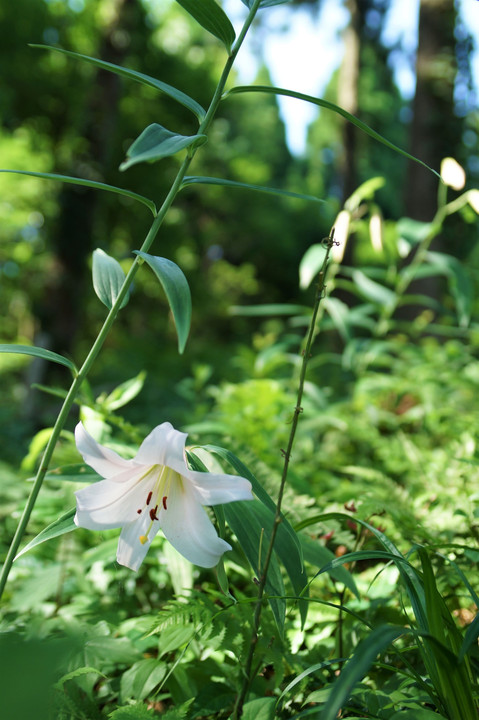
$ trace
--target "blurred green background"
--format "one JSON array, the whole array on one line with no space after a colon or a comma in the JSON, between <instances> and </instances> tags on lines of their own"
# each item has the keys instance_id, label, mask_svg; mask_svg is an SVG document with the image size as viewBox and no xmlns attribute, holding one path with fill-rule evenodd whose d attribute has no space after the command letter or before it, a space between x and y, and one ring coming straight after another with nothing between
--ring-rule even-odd
<instances>
[{"instance_id":1,"label":"blurred green background","mask_svg":"<svg viewBox=\"0 0 479 720\"><path fill-rule=\"evenodd\" d=\"M231 313L232 306L276 302L310 305L313 295L298 288L298 265L307 248L327 234L343 203L364 180L383 175L386 181L374 198L386 222L405 216L430 221L436 207L437 179L370 139L334 114L322 110L309 129L306 151L300 156L290 154L275 97L257 94L232 97L222 104L207 145L196 156L191 172L311 193L325 200L323 206L220 187L195 186L181 192L151 252L178 262L191 284L194 308L192 334L184 356L178 359L173 323L160 287L147 268L138 275L131 300L109 338L90 378L94 397L146 369L148 387L125 412L127 418L148 428L168 418L177 423L194 423L216 402L204 386L223 380L236 381L251 373L254 354L283 338L293 347L302 333L279 318L250 318ZM118 172L128 146L147 124L157 122L181 134L195 132L195 120L186 109L152 90L53 52L29 47L28 43L52 44L139 70L176 86L207 106L225 59L224 49L175 3L149 0L21 0L0 6L0 113L0 167L69 174L123 186L162 202L179 164L176 157ZM105 310L94 294L90 278L91 251L99 246L128 267L150 224L148 210L118 196L32 178L0 174L1 342L38 344L82 361L104 318ZM416 98L404 101L392 78L396 48L383 45L384 21L391 4L380 0L350 0L344 4L350 20L344 31L344 59L331 79L324 97L345 107L381 133L438 169L443 155L452 155L466 166L469 186L478 185L477 115L469 60L473 43L452 1L421 3ZM33 383L65 386L65 370L17 355L0 357L1 386L2 460L16 463L25 454L31 433L51 423L58 409L58 399L31 387ZM445 225L441 246L476 267L477 216L466 206L459 221L454 215ZM368 232L358 228L347 246L345 263L359 267L366 262L384 266L384 258L373 256ZM302 0L284 6L292 19L295 13L321 14L326 3ZM253 34L258 48L262 49L266 11L261 12ZM259 64L257 83L269 83L269 67ZM335 340L324 340L324 350L336 349ZM318 48L318 63L329 48ZM356 209L358 222L365 206Z\"/></svg>"}]
</instances>

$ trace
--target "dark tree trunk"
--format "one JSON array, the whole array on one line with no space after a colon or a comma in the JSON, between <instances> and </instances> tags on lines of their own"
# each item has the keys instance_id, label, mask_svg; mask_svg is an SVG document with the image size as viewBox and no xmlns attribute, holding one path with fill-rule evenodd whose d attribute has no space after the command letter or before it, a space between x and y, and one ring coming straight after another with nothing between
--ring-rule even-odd
<instances>
[{"instance_id":1,"label":"dark tree trunk","mask_svg":"<svg viewBox=\"0 0 479 720\"><path fill-rule=\"evenodd\" d=\"M443 157L451 155L460 140L461 134L461 120L454 115L454 84L457 69L455 55L455 39L454 34L456 18L455 0L421 0L420 5L418 46L416 68L417 77L410 137L410 152L438 171ZM416 163L409 163L405 200L407 215L417 220L428 221L434 216L437 206L437 177Z\"/></svg>"},{"instance_id":2,"label":"dark tree trunk","mask_svg":"<svg viewBox=\"0 0 479 720\"><path fill-rule=\"evenodd\" d=\"M344 55L339 74L338 93L338 105L357 117L359 105L358 93L360 64L360 41L361 37L360 14L357 0L347 0L346 6L350 13L350 21L344 33ZM356 128L352 123L345 121L343 125L343 150L341 162L342 190L342 198L343 202L353 193L357 186L357 155Z\"/></svg>"},{"instance_id":3,"label":"dark tree trunk","mask_svg":"<svg viewBox=\"0 0 479 720\"><path fill-rule=\"evenodd\" d=\"M95 216L97 208L97 192L90 189L64 184L60 196L60 214L56 232L52 239L55 258L45 297L45 304L41 311L42 327L49 338L49 347L57 352L71 354L81 316L82 300L87 278L87 259L93 249ZM115 74L99 69L92 82L90 96L85 98L86 110L82 126L77 128L77 133L87 141L82 156L76 158L73 166L66 173L104 182L103 172L110 158L112 147L111 140L117 117L120 86L119 78ZM117 64L121 64L127 51L127 44L117 41L128 36L128 30L132 17L136 12L137 0L116 0L114 17L106 29L99 51L99 58Z\"/></svg>"}]
</instances>

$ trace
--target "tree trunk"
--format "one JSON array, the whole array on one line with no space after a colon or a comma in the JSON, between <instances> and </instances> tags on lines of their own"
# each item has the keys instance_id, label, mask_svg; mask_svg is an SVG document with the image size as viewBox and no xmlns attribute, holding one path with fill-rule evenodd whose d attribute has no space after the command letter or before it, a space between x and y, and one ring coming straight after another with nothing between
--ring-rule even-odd
<instances>
[{"instance_id":1,"label":"tree trunk","mask_svg":"<svg viewBox=\"0 0 479 720\"><path fill-rule=\"evenodd\" d=\"M410 152L438 171L442 158L451 154L461 139L461 120L454 115L454 84L457 68L455 56L455 39L454 35L456 16L454 0L421 0L420 5L418 46L416 66L417 77L410 137ZM431 220L437 208L437 178L427 170L416 163L409 163L405 200L407 215L417 220L426 221Z\"/></svg>"},{"instance_id":2,"label":"tree trunk","mask_svg":"<svg viewBox=\"0 0 479 720\"><path fill-rule=\"evenodd\" d=\"M55 258L51 275L47 283L46 300L41 312L42 328L49 335L49 347L57 352L71 354L83 306L82 297L86 281L87 259L93 248L95 216L97 205L97 192L83 187L64 185L59 198L60 214L56 232L52 239ZM75 159L74 166L66 173L104 182L102 173L108 164L111 152L111 140L117 117L120 86L118 77L113 73L100 69L92 82L90 96L85 99L87 110L83 125L77 128L77 133L88 141L81 157ZM128 36L127 31L136 12L137 0L116 0L112 20L105 29L98 56L102 59L120 65L127 51L127 44L115 42L117 38Z\"/></svg>"},{"instance_id":3,"label":"tree trunk","mask_svg":"<svg viewBox=\"0 0 479 720\"><path fill-rule=\"evenodd\" d=\"M360 15L357 0L347 0L346 6L350 13L350 21L344 32L344 54L339 74L338 89L338 105L357 117L359 108L358 93L360 62ZM357 168L356 127L348 121L343 122L343 151L341 165L342 189L342 196L343 202L353 193L357 186Z\"/></svg>"}]
</instances>

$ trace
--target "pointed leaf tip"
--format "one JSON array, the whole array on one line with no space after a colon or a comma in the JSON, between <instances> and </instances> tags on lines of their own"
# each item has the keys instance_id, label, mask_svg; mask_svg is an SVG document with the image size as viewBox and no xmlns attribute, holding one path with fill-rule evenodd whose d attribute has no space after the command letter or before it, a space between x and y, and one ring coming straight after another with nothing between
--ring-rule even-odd
<instances>
[{"instance_id":1,"label":"pointed leaf tip","mask_svg":"<svg viewBox=\"0 0 479 720\"><path fill-rule=\"evenodd\" d=\"M158 124L155 123L148 126L131 145L127 152L127 159L120 166L120 170L125 170L135 164L143 162L153 162L165 157L171 156L188 147L194 146L198 146L206 142L207 138L206 135L200 134L190 136L186 136L174 133L170 131Z\"/></svg>"},{"instance_id":2,"label":"pointed leaf tip","mask_svg":"<svg viewBox=\"0 0 479 720\"><path fill-rule=\"evenodd\" d=\"M72 374L77 375L77 369L74 363L70 360L56 353L41 347L16 344L0 344L0 353L23 354L54 362L63 365L71 370Z\"/></svg>"},{"instance_id":3,"label":"pointed leaf tip","mask_svg":"<svg viewBox=\"0 0 479 720\"><path fill-rule=\"evenodd\" d=\"M92 57L70 51L64 50L63 48L40 44L29 44L33 48L44 49L59 52L67 56L87 62L95 66L123 77L157 89L174 99L195 114L200 122L205 118L206 112L203 107L193 99L178 89L148 75L105 61Z\"/></svg>"},{"instance_id":4,"label":"pointed leaf tip","mask_svg":"<svg viewBox=\"0 0 479 720\"><path fill-rule=\"evenodd\" d=\"M157 276L164 290L174 318L178 339L178 348L181 355L183 353L189 333L191 323L192 305L190 289L186 277L180 268L173 262L165 258L151 255L141 251L135 251L136 254L148 263Z\"/></svg>"},{"instance_id":5,"label":"pointed leaf tip","mask_svg":"<svg viewBox=\"0 0 479 720\"><path fill-rule=\"evenodd\" d=\"M213 0L176 0L202 27L220 40L225 46L229 53L236 36L234 29L229 19L220 6Z\"/></svg>"}]
</instances>

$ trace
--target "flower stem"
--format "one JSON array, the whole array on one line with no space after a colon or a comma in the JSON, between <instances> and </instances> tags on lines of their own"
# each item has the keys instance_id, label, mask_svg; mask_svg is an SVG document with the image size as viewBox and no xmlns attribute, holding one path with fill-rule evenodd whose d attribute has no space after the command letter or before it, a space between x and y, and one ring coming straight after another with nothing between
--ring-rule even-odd
<instances>
[{"instance_id":1,"label":"flower stem","mask_svg":"<svg viewBox=\"0 0 479 720\"><path fill-rule=\"evenodd\" d=\"M419 244L411 261L402 271L396 283L394 290L395 295L392 301L383 307L379 316L376 328L375 335L380 337L385 335L389 331L391 318L397 309L402 298L413 281L418 270L427 259L427 255L432 242L440 232L446 218L450 215L456 212L467 203L467 193L464 194L447 204L445 192L448 189L440 186L439 197L439 206L434 217L430 223L430 227L428 232Z\"/></svg>"},{"instance_id":2,"label":"flower stem","mask_svg":"<svg viewBox=\"0 0 479 720\"><path fill-rule=\"evenodd\" d=\"M34 483L12 541L0 574L0 599L1 599L14 560L17 553L46 474L58 439L81 387L102 347L119 312L122 302L128 291L140 266L145 261L137 255L123 283L115 302L109 312L99 333L78 373L72 383L58 415L35 478ZM198 134L206 134L219 106L227 79L243 41L260 5L260 0L255 0L246 18L241 31L229 55L205 116L198 129ZM167 213L181 189L184 178L197 150L193 148L186 156L181 165L170 189L150 228L139 252L148 252L157 235Z\"/></svg>"},{"instance_id":3,"label":"flower stem","mask_svg":"<svg viewBox=\"0 0 479 720\"><path fill-rule=\"evenodd\" d=\"M244 677L242 688L238 694L232 716L232 720L238 720L241 716L250 685L256 674L253 670L255 651L259 636L264 594L268 572L274 548L278 528L282 520L281 513L282 502L287 479L292 450L300 415L303 411L301 406L307 369L315 333L315 328L320 304L325 292L325 279L331 250L334 244L334 227L327 241L325 257L318 277L315 300L311 320L307 332L305 346L302 352L302 359L297 396L287 447L283 453L284 459L283 467L272 530L261 575L259 579L257 600L255 606L251 639L243 673Z\"/></svg>"}]
</instances>

